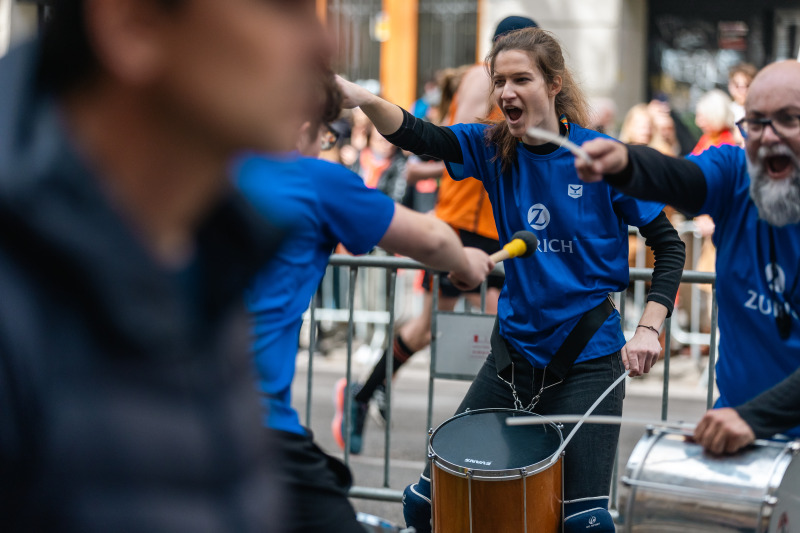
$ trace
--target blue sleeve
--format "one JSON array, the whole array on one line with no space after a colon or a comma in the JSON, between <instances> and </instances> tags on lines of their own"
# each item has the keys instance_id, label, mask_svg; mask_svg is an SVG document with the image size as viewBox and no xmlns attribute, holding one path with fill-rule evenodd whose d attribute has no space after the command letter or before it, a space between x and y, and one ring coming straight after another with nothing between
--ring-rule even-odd
<instances>
[{"instance_id":1,"label":"blue sleeve","mask_svg":"<svg viewBox=\"0 0 800 533\"><path fill-rule=\"evenodd\" d=\"M452 132L456 134L461 148L463 159L463 164L445 162L448 172L453 179L458 181L471 177L483 181L499 174L500 161L492 161L496 152L493 147L488 146L485 137L485 132L489 125L483 124L459 124L448 127Z\"/></svg>"},{"instance_id":2,"label":"blue sleeve","mask_svg":"<svg viewBox=\"0 0 800 533\"><path fill-rule=\"evenodd\" d=\"M641 227L653 221L663 210L665 204L654 202L635 199L620 192L611 187L612 202L615 210L621 217L624 222L630 226Z\"/></svg>"},{"instance_id":3,"label":"blue sleeve","mask_svg":"<svg viewBox=\"0 0 800 533\"><path fill-rule=\"evenodd\" d=\"M750 182L744 149L736 146L726 145L718 147L712 147L695 156L690 156L686 158L699 166L705 178L707 190L704 204L698 214L709 214L718 224L726 217L734 198L742 197L742 193L747 196Z\"/></svg>"},{"instance_id":4,"label":"blue sleeve","mask_svg":"<svg viewBox=\"0 0 800 533\"><path fill-rule=\"evenodd\" d=\"M362 254L368 252L379 243L387 231L395 213L395 204L393 200L381 192L367 187L358 175L340 165L324 161L316 161L314 165L320 175L313 181L317 188L317 199L320 211L326 227L332 237L340 242L353 254Z\"/></svg>"}]
</instances>

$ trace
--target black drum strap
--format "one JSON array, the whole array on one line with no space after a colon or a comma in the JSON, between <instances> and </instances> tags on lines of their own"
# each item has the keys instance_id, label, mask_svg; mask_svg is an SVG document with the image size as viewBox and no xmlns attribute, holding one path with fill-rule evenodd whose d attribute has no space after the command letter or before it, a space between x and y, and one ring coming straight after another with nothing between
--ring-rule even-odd
<instances>
[{"instance_id":1,"label":"black drum strap","mask_svg":"<svg viewBox=\"0 0 800 533\"><path fill-rule=\"evenodd\" d=\"M564 379L572 365L594 335L616 308L609 294L603 302L583 315L564 341L561 346L547 366L547 372L555 376L559 382ZM496 318L490 341L492 352L494 356L498 375L509 381L512 379L512 362L507 342L499 333L499 320Z\"/></svg>"}]
</instances>

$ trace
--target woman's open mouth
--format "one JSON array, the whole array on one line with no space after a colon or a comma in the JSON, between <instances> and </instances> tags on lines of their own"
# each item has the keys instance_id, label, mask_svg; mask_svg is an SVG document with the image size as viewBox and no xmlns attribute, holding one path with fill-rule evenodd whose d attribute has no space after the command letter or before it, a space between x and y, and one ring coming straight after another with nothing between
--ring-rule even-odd
<instances>
[{"instance_id":1,"label":"woman's open mouth","mask_svg":"<svg viewBox=\"0 0 800 533\"><path fill-rule=\"evenodd\" d=\"M504 108L509 123L514 124L518 122L522 116L523 113L521 109L513 106L508 106Z\"/></svg>"}]
</instances>

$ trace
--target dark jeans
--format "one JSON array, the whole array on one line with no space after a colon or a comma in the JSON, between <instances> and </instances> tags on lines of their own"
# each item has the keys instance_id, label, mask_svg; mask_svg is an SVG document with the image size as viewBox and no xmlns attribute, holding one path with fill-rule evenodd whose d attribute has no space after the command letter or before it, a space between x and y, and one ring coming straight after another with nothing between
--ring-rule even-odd
<instances>
[{"instance_id":1,"label":"dark jeans","mask_svg":"<svg viewBox=\"0 0 800 533\"><path fill-rule=\"evenodd\" d=\"M566 501L589 498L608 496L619 435L619 425L583 424L567 446L564 461L564 495ZM532 412L542 415L570 414L583 415L597 399L624 371L620 353L613 354L573 365L564 381L545 390ZM490 354L470 387L456 413L462 413L468 409L503 408L513 409L515 405L510 386L497 376L494 357ZM542 385L543 369L534 369L528 361L513 350L509 350L514 366L514 385L522 405L526 408ZM624 390L624 382L618 385L594 410L593 415L621 415ZM565 424L562 431L565 440L575 424ZM424 475L430 479L430 465L427 464ZM553 381L548 377L548 386Z\"/></svg>"},{"instance_id":2,"label":"dark jeans","mask_svg":"<svg viewBox=\"0 0 800 533\"><path fill-rule=\"evenodd\" d=\"M279 461L276 461L276 471L281 482L288 490L288 494L283 500L285 504L284 515L286 521L280 525L280 530L289 533L309 533L326 532L349 533L364 533L364 528L357 522L354 510L347 497L352 480L349 469L339 460L324 453L313 441L313 435L303 436L283 431L269 430L274 437L272 442L277 443L280 449Z\"/></svg>"}]
</instances>

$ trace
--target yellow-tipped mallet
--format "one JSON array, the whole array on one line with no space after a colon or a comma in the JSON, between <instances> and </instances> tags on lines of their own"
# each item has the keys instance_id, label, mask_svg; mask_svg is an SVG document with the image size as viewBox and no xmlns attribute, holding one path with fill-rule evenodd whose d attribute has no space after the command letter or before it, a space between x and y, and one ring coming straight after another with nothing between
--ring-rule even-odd
<instances>
[{"instance_id":1,"label":"yellow-tipped mallet","mask_svg":"<svg viewBox=\"0 0 800 533\"><path fill-rule=\"evenodd\" d=\"M508 259L518 257L527 257L531 255L536 251L538 244L538 239L531 231L518 231L512 237L511 241L504 245L502 250L494 253L489 257L496 263Z\"/></svg>"}]
</instances>

